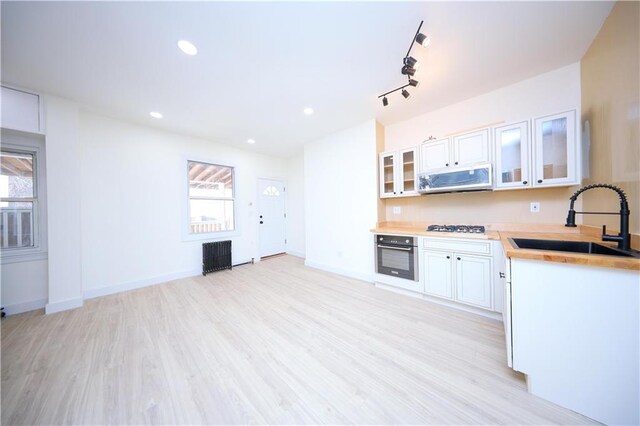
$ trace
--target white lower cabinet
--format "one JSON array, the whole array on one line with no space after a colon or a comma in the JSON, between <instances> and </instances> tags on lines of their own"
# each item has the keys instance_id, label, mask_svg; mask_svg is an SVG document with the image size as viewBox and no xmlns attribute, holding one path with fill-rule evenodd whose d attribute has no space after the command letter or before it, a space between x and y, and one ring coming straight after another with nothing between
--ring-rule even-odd
<instances>
[{"instance_id":1,"label":"white lower cabinet","mask_svg":"<svg viewBox=\"0 0 640 426\"><path fill-rule=\"evenodd\" d=\"M453 299L453 280L451 258L451 254L435 251L425 250L422 257L423 264L425 292L430 294L449 299Z\"/></svg>"},{"instance_id":2,"label":"white lower cabinet","mask_svg":"<svg viewBox=\"0 0 640 426\"><path fill-rule=\"evenodd\" d=\"M492 242L475 240L431 238L424 238L421 245L420 262L421 279L423 280L425 294L442 298L483 309L501 312L503 299L502 288L497 291L494 287L503 283L494 276L494 266L496 262L492 253Z\"/></svg>"}]
</instances>

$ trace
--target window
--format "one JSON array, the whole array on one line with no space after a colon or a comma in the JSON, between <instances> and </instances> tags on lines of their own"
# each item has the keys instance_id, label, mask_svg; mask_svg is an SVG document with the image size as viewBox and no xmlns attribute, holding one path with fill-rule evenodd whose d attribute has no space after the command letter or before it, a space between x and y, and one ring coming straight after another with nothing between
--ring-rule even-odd
<instances>
[{"instance_id":1,"label":"window","mask_svg":"<svg viewBox=\"0 0 640 426\"><path fill-rule=\"evenodd\" d=\"M35 153L33 152L7 150L3 149L0 153L0 246L3 251L24 248L33 248L36 244L35 232L37 205L37 200L35 165Z\"/></svg>"},{"instance_id":2,"label":"window","mask_svg":"<svg viewBox=\"0 0 640 426\"><path fill-rule=\"evenodd\" d=\"M235 227L234 209L235 205L234 182L234 171L233 167L205 163L192 161L188 161L188 186L189 208L189 234L197 234L228 231L233 231Z\"/></svg>"}]
</instances>

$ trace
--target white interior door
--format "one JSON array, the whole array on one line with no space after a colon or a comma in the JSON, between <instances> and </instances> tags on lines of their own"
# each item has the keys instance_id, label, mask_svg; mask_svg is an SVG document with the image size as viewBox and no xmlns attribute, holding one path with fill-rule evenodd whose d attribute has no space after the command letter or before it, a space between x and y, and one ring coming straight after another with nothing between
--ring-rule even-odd
<instances>
[{"instance_id":1,"label":"white interior door","mask_svg":"<svg viewBox=\"0 0 640 426\"><path fill-rule=\"evenodd\" d=\"M278 180L266 179L258 179L259 201L258 210L259 232L259 256L263 257L286 252L285 233L286 229L285 206L285 194L284 183Z\"/></svg>"}]
</instances>

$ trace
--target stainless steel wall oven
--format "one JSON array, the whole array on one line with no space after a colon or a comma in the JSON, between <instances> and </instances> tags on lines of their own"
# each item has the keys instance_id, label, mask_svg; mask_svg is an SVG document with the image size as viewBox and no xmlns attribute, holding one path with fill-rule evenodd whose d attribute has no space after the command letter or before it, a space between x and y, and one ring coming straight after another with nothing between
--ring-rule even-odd
<instances>
[{"instance_id":1,"label":"stainless steel wall oven","mask_svg":"<svg viewBox=\"0 0 640 426\"><path fill-rule=\"evenodd\" d=\"M416 243L417 238L408 236L386 235L375 234L374 238L375 258L375 265L376 273L415 281L419 281L418 272L418 252Z\"/></svg>"}]
</instances>

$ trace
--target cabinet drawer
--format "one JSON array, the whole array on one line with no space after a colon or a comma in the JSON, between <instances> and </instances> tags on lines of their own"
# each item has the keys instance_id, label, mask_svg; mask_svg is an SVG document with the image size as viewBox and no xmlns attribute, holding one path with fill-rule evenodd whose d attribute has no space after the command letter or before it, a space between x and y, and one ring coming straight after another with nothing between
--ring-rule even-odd
<instances>
[{"instance_id":1,"label":"cabinet drawer","mask_svg":"<svg viewBox=\"0 0 640 426\"><path fill-rule=\"evenodd\" d=\"M427 249L444 250L456 252L461 252L478 254L491 255L492 251L490 241L461 240L434 238L424 238L423 243L423 248Z\"/></svg>"}]
</instances>

